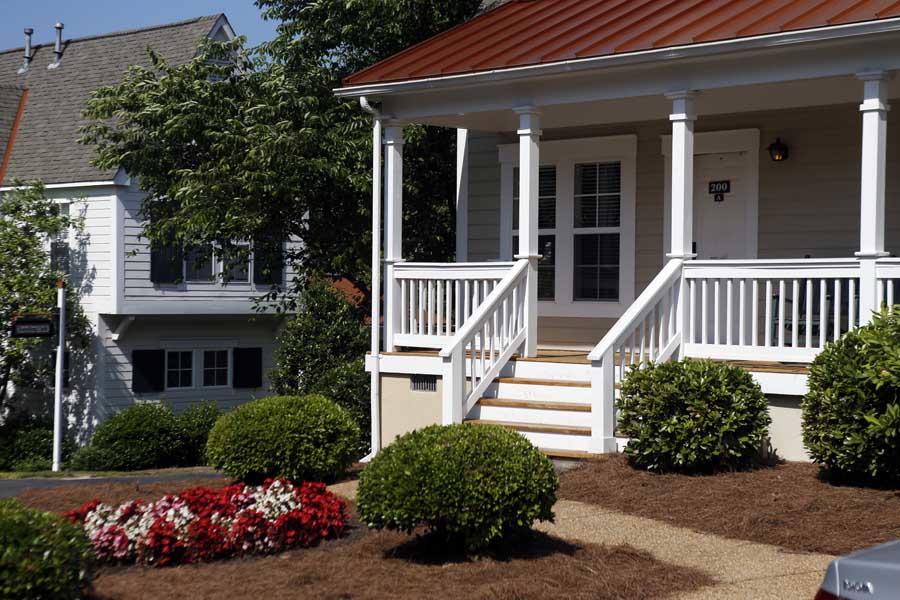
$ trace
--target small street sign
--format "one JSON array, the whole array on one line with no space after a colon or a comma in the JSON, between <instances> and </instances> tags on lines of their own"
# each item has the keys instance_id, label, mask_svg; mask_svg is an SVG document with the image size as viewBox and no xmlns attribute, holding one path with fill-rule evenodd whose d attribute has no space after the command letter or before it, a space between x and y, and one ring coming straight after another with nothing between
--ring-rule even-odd
<instances>
[{"instance_id":1,"label":"small street sign","mask_svg":"<svg viewBox=\"0 0 900 600\"><path fill-rule=\"evenodd\" d=\"M52 337L54 332L54 325L51 318L43 316L21 316L13 319L11 330L11 337L18 338Z\"/></svg>"}]
</instances>

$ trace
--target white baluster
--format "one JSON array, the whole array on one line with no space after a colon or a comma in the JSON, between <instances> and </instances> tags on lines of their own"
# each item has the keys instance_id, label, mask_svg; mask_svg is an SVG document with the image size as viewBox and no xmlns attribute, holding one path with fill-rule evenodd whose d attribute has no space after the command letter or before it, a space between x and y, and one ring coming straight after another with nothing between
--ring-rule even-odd
<instances>
[{"instance_id":1,"label":"white baluster","mask_svg":"<svg viewBox=\"0 0 900 600\"><path fill-rule=\"evenodd\" d=\"M799 312L800 308L799 295L799 280L794 279L792 283L792 333L791 346L794 348L798 347L799 343Z\"/></svg>"},{"instance_id":2,"label":"white baluster","mask_svg":"<svg viewBox=\"0 0 900 600\"><path fill-rule=\"evenodd\" d=\"M726 280L726 319L725 323L726 331L726 344L730 346L733 342L732 330L733 328L733 282L730 278Z\"/></svg>"},{"instance_id":3,"label":"white baluster","mask_svg":"<svg viewBox=\"0 0 900 600\"><path fill-rule=\"evenodd\" d=\"M752 286L751 323L751 346L757 346L759 343L758 327L759 309L759 283L757 279L752 279Z\"/></svg>"},{"instance_id":4,"label":"white baluster","mask_svg":"<svg viewBox=\"0 0 900 600\"><path fill-rule=\"evenodd\" d=\"M689 320L689 338L687 342L692 343L696 342L696 281L692 278L689 283L689 309L687 313Z\"/></svg>"},{"instance_id":5,"label":"white baluster","mask_svg":"<svg viewBox=\"0 0 900 600\"><path fill-rule=\"evenodd\" d=\"M778 306L778 347L784 347L785 343L785 306L786 300L785 296L786 292L786 285L785 280L781 279L779 281Z\"/></svg>"},{"instance_id":6,"label":"white baluster","mask_svg":"<svg viewBox=\"0 0 900 600\"><path fill-rule=\"evenodd\" d=\"M462 325L461 318L462 320L461 299L461 281L457 279L454 283L454 298L453 302L454 310L454 325L453 334L459 331Z\"/></svg>"},{"instance_id":7,"label":"white baluster","mask_svg":"<svg viewBox=\"0 0 900 600\"><path fill-rule=\"evenodd\" d=\"M853 329L858 321L857 318L856 293L856 280L851 278L849 281L848 300L848 328Z\"/></svg>"},{"instance_id":8,"label":"white baluster","mask_svg":"<svg viewBox=\"0 0 900 600\"><path fill-rule=\"evenodd\" d=\"M720 310L720 280L715 278L714 285L714 305L713 314L714 320L713 324L714 330L714 344L718 345L721 341L720 320L721 315Z\"/></svg>"},{"instance_id":9,"label":"white baluster","mask_svg":"<svg viewBox=\"0 0 900 600\"><path fill-rule=\"evenodd\" d=\"M764 324L765 330L764 334L765 342L765 347L772 347L772 331L774 326L773 319L773 309L772 305L773 295L773 285L771 280L767 279L765 289L765 319Z\"/></svg>"},{"instance_id":10,"label":"white baluster","mask_svg":"<svg viewBox=\"0 0 900 600\"><path fill-rule=\"evenodd\" d=\"M819 348L824 348L827 337L827 326L828 322L827 305L827 281L821 278L820 283L819 316Z\"/></svg>"},{"instance_id":11,"label":"white baluster","mask_svg":"<svg viewBox=\"0 0 900 600\"><path fill-rule=\"evenodd\" d=\"M806 301L805 305L806 313L806 331L805 348L812 348L812 336L813 314L813 283L812 279L806 279Z\"/></svg>"},{"instance_id":12,"label":"white baluster","mask_svg":"<svg viewBox=\"0 0 900 600\"><path fill-rule=\"evenodd\" d=\"M837 340L841 334L841 295L842 287L840 279L834 279L834 325L833 340Z\"/></svg>"},{"instance_id":13,"label":"white baluster","mask_svg":"<svg viewBox=\"0 0 900 600\"><path fill-rule=\"evenodd\" d=\"M703 279L701 283L701 331L702 329L701 338L701 344L705 344L709 343L709 338L708 325L709 321L708 314L708 283L707 279Z\"/></svg>"},{"instance_id":14,"label":"white baluster","mask_svg":"<svg viewBox=\"0 0 900 600\"><path fill-rule=\"evenodd\" d=\"M746 293L745 280L741 279L739 282L739 308L738 312L739 320L739 345L743 347L746 345Z\"/></svg>"}]
</instances>

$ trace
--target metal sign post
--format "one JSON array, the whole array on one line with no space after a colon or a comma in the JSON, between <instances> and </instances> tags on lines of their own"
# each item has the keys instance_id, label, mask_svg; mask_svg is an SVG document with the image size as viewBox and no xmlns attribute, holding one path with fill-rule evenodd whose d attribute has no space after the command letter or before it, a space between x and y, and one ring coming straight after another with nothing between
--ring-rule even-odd
<instances>
[{"instance_id":1,"label":"metal sign post","mask_svg":"<svg viewBox=\"0 0 900 600\"><path fill-rule=\"evenodd\" d=\"M56 472L60 471L63 429L63 417L62 412L63 395L66 325L66 302L65 298L66 288L64 281L60 279L57 283L58 321L58 343L56 361L53 428L53 446L52 471Z\"/></svg>"}]
</instances>

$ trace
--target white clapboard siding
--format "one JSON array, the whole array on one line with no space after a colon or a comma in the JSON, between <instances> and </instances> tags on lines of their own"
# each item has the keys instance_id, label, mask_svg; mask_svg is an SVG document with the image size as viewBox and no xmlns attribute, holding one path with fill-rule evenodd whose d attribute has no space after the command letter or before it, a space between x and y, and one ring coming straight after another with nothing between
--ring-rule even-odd
<instances>
[{"instance_id":1,"label":"white clapboard siding","mask_svg":"<svg viewBox=\"0 0 900 600\"><path fill-rule=\"evenodd\" d=\"M254 307L254 299L270 291L268 286L256 286L251 282L245 283L232 282L223 286L219 282L201 283L183 283L175 285L155 285L150 279L150 254L148 240L142 235L144 223L139 214L144 194L132 187L118 194L123 206L124 256L124 273L123 314L199 313L204 314L213 313L250 313ZM285 282L293 281L294 272L285 264Z\"/></svg>"}]
</instances>

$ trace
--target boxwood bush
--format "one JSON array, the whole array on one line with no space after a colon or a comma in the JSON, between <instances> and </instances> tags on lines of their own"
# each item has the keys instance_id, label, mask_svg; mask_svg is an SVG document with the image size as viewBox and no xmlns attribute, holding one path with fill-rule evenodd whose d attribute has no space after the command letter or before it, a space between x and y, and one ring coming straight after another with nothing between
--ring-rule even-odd
<instances>
[{"instance_id":1,"label":"boxwood bush","mask_svg":"<svg viewBox=\"0 0 900 600\"><path fill-rule=\"evenodd\" d=\"M887 311L875 316L872 323L849 332L823 350L811 364L809 378L809 390L802 403L804 442L813 459L841 475L853 478L878 478L883 481L900 481L900 307L895 306L893 312Z\"/></svg>"},{"instance_id":2,"label":"boxwood bush","mask_svg":"<svg viewBox=\"0 0 900 600\"><path fill-rule=\"evenodd\" d=\"M634 465L651 470L699 473L744 467L758 459L770 422L766 398L748 371L712 360L688 360L647 365L642 368L632 368L624 379L618 404L619 430L631 439L625 451Z\"/></svg>"},{"instance_id":3,"label":"boxwood bush","mask_svg":"<svg viewBox=\"0 0 900 600\"><path fill-rule=\"evenodd\" d=\"M224 471L228 476L250 482L257 482L269 477L283 476L293 481L329 481L343 473L358 456L357 451L360 432L351 415L343 408L321 395L275 396L250 402L219 418L210 433L207 445L207 457L211 465Z\"/></svg>"},{"instance_id":4,"label":"boxwood bush","mask_svg":"<svg viewBox=\"0 0 900 600\"><path fill-rule=\"evenodd\" d=\"M178 424L172 410L165 405L153 403L140 403L132 406L103 421L95 431L88 450L79 451L73 459L73 467L88 470L135 470L172 467L179 464L178 450L180 441Z\"/></svg>"},{"instance_id":5,"label":"boxwood bush","mask_svg":"<svg viewBox=\"0 0 900 600\"><path fill-rule=\"evenodd\" d=\"M67 522L62 517L25 507L13 499L0 500L0 597L14 599L47 600L64 600L82 598L94 576L93 554L88 541L80 525Z\"/></svg>"},{"instance_id":6,"label":"boxwood bush","mask_svg":"<svg viewBox=\"0 0 900 600\"><path fill-rule=\"evenodd\" d=\"M370 375L365 370L364 361L361 359L343 364L330 369L321 375L312 387L311 393L323 395L332 400L347 410L360 428L360 436L358 446L358 452L361 457L368 454L371 448L371 418Z\"/></svg>"},{"instance_id":7,"label":"boxwood bush","mask_svg":"<svg viewBox=\"0 0 900 600\"><path fill-rule=\"evenodd\" d=\"M16 414L8 417L0 428L0 470L29 471L49 470L51 465L53 442L52 422L24 414ZM66 435L63 439L62 455L63 461L67 461L75 449L75 443L71 436Z\"/></svg>"},{"instance_id":8,"label":"boxwood bush","mask_svg":"<svg viewBox=\"0 0 900 600\"><path fill-rule=\"evenodd\" d=\"M215 423L222 413L215 401L204 401L193 405L175 416L179 440L178 444L177 461L180 466L194 466L206 464L205 453L207 440L210 432Z\"/></svg>"},{"instance_id":9,"label":"boxwood bush","mask_svg":"<svg viewBox=\"0 0 900 600\"><path fill-rule=\"evenodd\" d=\"M529 530L535 520L553 520L552 510L559 483L550 460L521 435L497 426L460 425L432 426L404 435L380 452L361 474L357 502L361 518L372 528L397 530L409 533L421 526L449 546L471 552L480 550L509 536Z\"/></svg>"}]
</instances>

